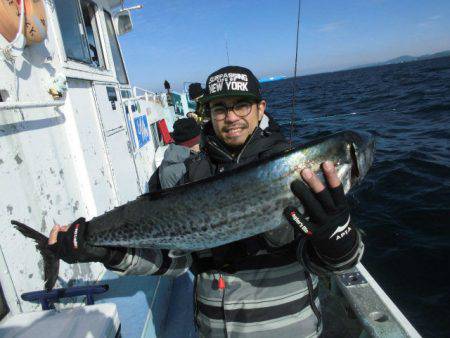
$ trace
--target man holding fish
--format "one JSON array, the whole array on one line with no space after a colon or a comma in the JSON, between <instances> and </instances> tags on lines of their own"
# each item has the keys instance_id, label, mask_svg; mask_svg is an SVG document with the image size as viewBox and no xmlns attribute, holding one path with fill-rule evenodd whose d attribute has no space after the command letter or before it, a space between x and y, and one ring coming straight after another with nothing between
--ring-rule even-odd
<instances>
[{"instance_id":1,"label":"man holding fish","mask_svg":"<svg viewBox=\"0 0 450 338\"><path fill-rule=\"evenodd\" d=\"M68 263L97 261L104 263L107 268L124 275L128 274L178 276L190 269L195 276L195 317L200 337L318 337L322 331L322 321L318 296L318 274L341 272L354 266L360 259L363 249L359 233L351 223L349 211L343 187L332 162L325 161L322 165L325 184L307 167L301 171L302 183L299 179L291 182L292 193L300 199L306 214L302 214L294 207L288 207L282 212L290 223L260 234L210 249L188 252L163 249L119 248L92 246L84 240L90 223L81 218L69 226L55 226L51 231L48 248ZM265 113L266 103L262 98L258 81L251 71L243 67L227 66L215 72L208 77L203 103L209 108L211 121L205 126L203 133L205 148L202 155L186 161L188 183L200 180L276 154L290 148L283 137L277 124Z\"/></svg>"}]
</instances>

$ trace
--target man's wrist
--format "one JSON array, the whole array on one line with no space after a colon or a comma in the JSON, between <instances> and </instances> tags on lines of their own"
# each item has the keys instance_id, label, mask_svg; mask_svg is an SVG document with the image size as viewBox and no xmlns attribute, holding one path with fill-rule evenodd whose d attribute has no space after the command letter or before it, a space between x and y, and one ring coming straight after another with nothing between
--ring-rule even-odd
<instances>
[{"instance_id":1,"label":"man's wrist","mask_svg":"<svg viewBox=\"0 0 450 338\"><path fill-rule=\"evenodd\" d=\"M357 232L357 240L353 249L345 257L341 257L340 260L329 260L327 257L321 256L313 245L311 241L304 238L300 242L297 249L297 257L306 269L311 272L318 275L328 275L331 273L339 273L347 271L356 265L360 260L364 252L364 244L362 241L360 232L356 230Z\"/></svg>"},{"instance_id":2,"label":"man's wrist","mask_svg":"<svg viewBox=\"0 0 450 338\"><path fill-rule=\"evenodd\" d=\"M337 264L347 260L354 255L355 252L358 248L359 242L361 241L359 232L355 228L351 228L352 236L349 236L346 240L345 245L342 245L334 249L332 245L329 248L325 249L321 246L317 246L313 242L312 245L317 254L321 259L330 263L331 264ZM331 244L333 242L328 242Z\"/></svg>"},{"instance_id":3,"label":"man's wrist","mask_svg":"<svg viewBox=\"0 0 450 338\"><path fill-rule=\"evenodd\" d=\"M350 224L348 224L346 229L336 234L336 226L324 231L320 234L316 234L316 237L311 239L312 244L321 256L325 257L329 260L340 260L351 252L357 244L358 240L357 230Z\"/></svg>"}]
</instances>

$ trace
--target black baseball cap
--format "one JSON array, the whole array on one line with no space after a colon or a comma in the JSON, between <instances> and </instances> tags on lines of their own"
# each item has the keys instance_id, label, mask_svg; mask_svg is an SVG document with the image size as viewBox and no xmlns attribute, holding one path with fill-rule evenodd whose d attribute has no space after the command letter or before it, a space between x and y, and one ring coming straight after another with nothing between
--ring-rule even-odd
<instances>
[{"instance_id":1,"label":"black baseball cap","mask_svg":"<svg viewBox=\"0 0 450 338\"><path fill-rule=\"evenodd\" d=\"M261 100L261 91L259 82L253 73L249 69L238 66L226 66L212 73L207 79L206 84L205 95L202 100L202 101L206 103L214 99L233 96L238 96L245 97L259 101Z\"/></svg>"}]
</instances>

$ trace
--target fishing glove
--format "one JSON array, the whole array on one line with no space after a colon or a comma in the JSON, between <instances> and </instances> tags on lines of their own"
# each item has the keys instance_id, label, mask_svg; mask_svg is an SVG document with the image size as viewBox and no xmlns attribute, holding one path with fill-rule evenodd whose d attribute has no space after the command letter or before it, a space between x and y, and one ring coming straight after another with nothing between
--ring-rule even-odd
<instances>
[{"instance_id":1,"label":"fishing glove","mask_svg":"<svg viewBox=\"0 0 450 338\"><path fill-rule=\"evenodd\" d=\"M342 184L335 188L326 188L319 193L315 193L308 188L303 182L296 180L291 185L291 189L294 194L302 203L305 210L305 214L301 214L296 207L289 206L284 211L284 215L293 227L298 237L311 244L314 250L314 254L318 256L321 261L333 265L345 261L353 256L358 248L359 235L350 222L350 213L346 198ZM305 216L308 215L309 219Z\"/></svg>"},{"instance_id":2,"label":"fishing glove","mask_svg":"<svg viewBox=\"0 0 450 338\"><path fill-rule=\"evenodd\" d=\"M108 266L113 266L119 264L122 260L126 252L126 248L120 248L93 246L87 243L85 239L87 232L88 222L86 222L84 218L80 218L73 222L67 231L59 231L57 237L57 243L48 246L48 248L64 261L71 264L79 262L100 262Z\"/></svg>"}]
</instances>

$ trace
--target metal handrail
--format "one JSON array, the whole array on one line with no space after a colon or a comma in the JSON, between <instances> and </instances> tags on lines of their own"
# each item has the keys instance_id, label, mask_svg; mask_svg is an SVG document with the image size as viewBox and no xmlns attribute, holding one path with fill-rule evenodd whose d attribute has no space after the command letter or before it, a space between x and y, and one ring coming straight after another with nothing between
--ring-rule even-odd
<instances>
[{"instance_id":1,"label":"metal handrail","mask_svg":"<svg viewBox=\"0 0 450 338\"><path fill-rule=\"evenodd\" d=\"M146 99L146 96L144 95L140 95L142 96L136 96L128 98L126 98L122 99L122 102L128 104L130 102L131 102L142 99Z\"/></svg>"},{"instance_id":2,"label":"metal handrail","mask_svg":"<svg viewBox=\"0 0 450 338\"><path fill-rule=\"evenodd\" d=\"M387 295L361 263L358 263L355 267L345 273L335 275L334 280L357 316L366 333L371 337L390 338L406 337L413 338L420 338L421 336L414 327Z\"/></svg>"},{"instance_id":3,"label":"metal handrail","mask_svg":"<svg viewBox=\"0 0 450 338\"><path fill-rule=\"evenodd\" d=\"M33 108L54 107L59 107L65 104L65 101L31 101L27 102L13 101L9 101L5 102L0 102L0 111L6 110L10 110L26 108Z\"/></svg>"},{"instance_id":4,"label":"metal handrail","mask_svg":"<svg viewBox=\"0 0 450 338\"><path fill-rule=\"evenodd\" d=\"M133 95L136 97L143 97L147 102L149 99L149 95L154 101L158 95L157 93L151 91L135 86L133 88ZM143 95L137 95L137 91L141 91L145 94Z\"/></svg>"}]
</instances>

